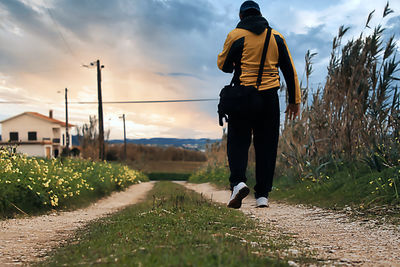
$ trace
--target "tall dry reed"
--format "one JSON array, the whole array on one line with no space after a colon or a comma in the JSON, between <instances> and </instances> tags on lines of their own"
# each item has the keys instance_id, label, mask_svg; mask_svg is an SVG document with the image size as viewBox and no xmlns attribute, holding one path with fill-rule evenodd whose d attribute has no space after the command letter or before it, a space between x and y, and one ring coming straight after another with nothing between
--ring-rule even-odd
<instances>
[{"instance_id":1,"label":"tall dry reed","mask_svg":"<svg viewBox=\"0 0 400 267\"><path fill-rule=\"evenodd\" d=\"M370 30L369 24L374 12L370 12L365 28L358 38L349 40L343 46L342 41L349 28L341 26L338 35L334 38L326 82L324 88L318 88L316 93L309 98L309 79L312 72L312 61L316 54L307 53L305 58L307 83L303 91L302 116L294 122L285 121L279 148L280 154L279 164L283 170L291 168L301 176L309 173L311 169L322 169L331 163L340 160L364 160L373 168L379 169L398 165L400 124L398 77L395 76L399 69L399 62L396 58L397 48L393 36L386 39L385 29L381 24ZM387 4L384 10L383 19L393 12Z\"/></svg>"}]
</instances>

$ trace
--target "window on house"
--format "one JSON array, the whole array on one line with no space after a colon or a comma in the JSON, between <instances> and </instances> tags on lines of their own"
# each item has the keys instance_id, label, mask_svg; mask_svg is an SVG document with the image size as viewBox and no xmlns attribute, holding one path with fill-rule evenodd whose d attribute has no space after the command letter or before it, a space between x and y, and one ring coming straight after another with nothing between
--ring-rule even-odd
<instances>
[{"instance_id":1,"label":"window on house","mask_svg":"<svg viewBox=\"0 0 400 267\"><path fill-rule=\"evenodd\" d=\"M19 139L19 137L18 132L10 132L10 141L18 141Z\"/></svg>"},{"instance_id":2,"label":"window on house","mask_svg":"<svg viewBox=\"0 0 400 267\"><path fill-rule=\"evenodd\" d=\"M36 141L37 139L37 132L28 132L28 140L31 141Z\"/></svg>"}]
</instances>

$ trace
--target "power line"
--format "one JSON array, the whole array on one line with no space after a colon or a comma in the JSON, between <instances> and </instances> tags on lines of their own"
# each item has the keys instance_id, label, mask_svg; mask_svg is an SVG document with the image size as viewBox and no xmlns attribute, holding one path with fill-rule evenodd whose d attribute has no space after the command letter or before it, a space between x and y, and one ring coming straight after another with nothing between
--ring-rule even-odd
<instances>
[{"instance_id":1,"label":"power line","mask_svg":"<svg viewBox=\"0 0 400 267\"><path fill-rule=\"evenodd\" d=\"M28 102L22 101L0 101L0 104L28 104Z\"/></svg>"},{"instance_id":2,"label":"power line","mask_svg":"<svg viewBox=\"0 0 400 267\"><path fill-rule=\"evenodd\" d=\"M208 102L219 101L219 98L209 98L207 99L190 99L168 100L144 100L136 101L138 100L116 101L103 101L103 104L140 104L173 103L195 102ZM27 104L40 103L52 105L50 104L55 104L57 103L46 102L32 101L34 102L22 101L0 101L0 104ZM98 104L98 102L96 101L70 101L69 104L80 105L85 105ZM286 95L281 94L277 97L282 98L286 98ZM309 96L313 96L318 94L315 93L313 94L309 94Z\"/></svg>"},{"instance_id":3,"label":"power line","mask_svg":"<svg viewBox=\"0 0 400 267\"><path fill-rule=\"evenodd\" d=\"M57 24L55 19L50 10L48 7L45 7L48 12L49 15L55 26L56 30L70 53L70 54L76 58L77 58L76 54L75 54L71 48L71 47L66 40L63 35L60 29L59 28L58 24Z\"/></svg>"},{"instance_id":4,"label":"power line","mask_svg":"<svg viewBox=\"0 0 400 267\"><path fill-rule=\"evenodd\" d=\"M134 101L103 101L103 104L139 104L158 103L173 103L192 102L199 102L216 101L220 99L184 99L182 100L154 100ZM96 104L99 102L87 102L80 101L76 102L70 102L70 104Z\"/></svg>"},{"instance_id":5,"label":"power line","mask_svg":"<svg viewBox=\"0 0 400 267\"><path fill-rule=\"evenodd\" d=\"M214 99L192 99L170 100L155 100L133 101L104 101L103 104L143 104L162 103L173 103L194 102L203 102L212 101L216 101L220 100L216 98ZM35 103L52 104L57 104L55 103L45 102L41 102L33 101L35 102L25 101L0 101L0 104L31 104ZM90 104L98 104L98 102L92 101L74 101L70 102L69 100L69 104L75 104L79 105Z\"/></svg>"}]
</instances>

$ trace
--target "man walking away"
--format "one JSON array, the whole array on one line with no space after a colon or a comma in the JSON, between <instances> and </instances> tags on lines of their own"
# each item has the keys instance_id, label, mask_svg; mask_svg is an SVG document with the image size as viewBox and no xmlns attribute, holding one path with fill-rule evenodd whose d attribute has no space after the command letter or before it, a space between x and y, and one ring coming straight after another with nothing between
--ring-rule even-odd
<instances>
[{"instance_id":1,"label":"man walking away","mask_svg":"<svg viewBox=\"0 0 400 267\"><path fill-rule=\"evenodd\" d=\"M230 170L230 182L232 194L227 207L240 208L243 199L248 195L250 191L246 184L246 171L248 159L248 151L252 136L256 155L256 184L254 188L257 207L268 207L268 195L272 188L273 179L276 161L279 133L280 117L279 100L277 92L280 86L279 67L283 74L287 85L289 102L286 111L290 119L294 119L299 114L301 98L298 77L289 51L283 36L272 28L262 76L262 81L258 89L253 112L248 115L230 115L228 121L228 136L227 151ZM269 26L268 22L261 14L259 6L255 1L245 1L240 8L240 21L236 28L229 33L226 39L223 50L218 56L218 66L223 72L234 73L233 85L255 86L265 41Z\"/></svg>"}]
</instances>

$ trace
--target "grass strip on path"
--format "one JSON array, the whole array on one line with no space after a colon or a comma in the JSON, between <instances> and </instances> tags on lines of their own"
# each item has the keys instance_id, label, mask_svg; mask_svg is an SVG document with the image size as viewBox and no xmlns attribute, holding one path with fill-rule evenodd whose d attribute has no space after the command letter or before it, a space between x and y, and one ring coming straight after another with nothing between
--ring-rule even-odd
<instances>
[{"instance_id":1,"label":"grass strip on path","mask_svg":"<svg viewBox=\"0 0 400 267\"><path fill-rule=\"evenodd\" d=\"M66 246L59 249L56 253L41 265L46 266L69 266L98 264L136 266L287 266L290 259L300 263L315 263L316 261L303 255L298 255L296 259L286 257L284 252L290 248L291 238L280 234L271 234L269 229L248 218L242 213L211 202L202 196L179 185L168 182L158 182L143 203L134 205L115 215L100 220L79 231L74 238L70 240Z\"/></svg>"}]
</instances>

